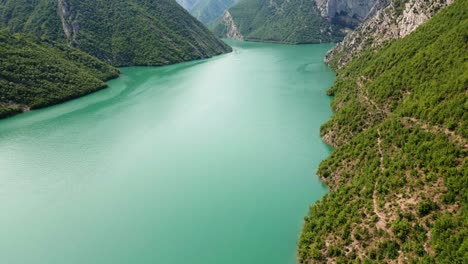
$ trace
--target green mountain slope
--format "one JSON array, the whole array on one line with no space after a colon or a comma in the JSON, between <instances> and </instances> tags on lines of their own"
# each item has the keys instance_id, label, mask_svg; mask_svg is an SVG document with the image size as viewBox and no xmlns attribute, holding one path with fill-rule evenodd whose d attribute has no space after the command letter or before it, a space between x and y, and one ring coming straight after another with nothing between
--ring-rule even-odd
<instances>
[{"instance_id":1,"label":"green mountain slope","mask_svg":"<svg viewBox=\"0 0 468 264\"><path fill-rule=\"evenodd\" d=\"M22 32L34 34L42 38L70 44L104 61L116 66L131 65L161 65L209 57L232 50L228 46L218 39L198 21L190 15L173 0L114 0L110 1L98 0L5 0L0 2L0 26L8 28L13 32Z\"/></svg>"},{"instance_id":2,"label":"green mountain slope","mask_svg":"<svg viewBox=\"0 0 468 264\"><path fill-rule=\"evenodd\" d=\"M309 0L242 0L236 5L230 8L213 26L213 30L218 36L227 37L234 37L254 41L276 42L296 44L303 43L311 43L334 42L339 40L343 37L341 31L321 16L314 2Z\"/></svg>"},{"instance_id":3,"label":"green mountain slope","mask_svg":"<svg viewBox=\"0 0 468 264\"><path fill-rule=\"evenodd\" d=\"M58 103L84 95L106 87L105 81L118 76L118 70L79 50L63 45L54 45L50 43L46 43L16 34L12 35L4 31L0 31L0 118L11 116L18 113L47 106Z\"/></svg>"},{"instance_id":4,"label":"green mountain slope","mask_svg":"<svg viewBox=\"0 0 468 264\"><path fill-rule=\"evenodd\" d=\"M310 213L305 222L299 245L299 259L301 263L349 262L362 263L464 263L468 258L468 176L467 156L468 148L468 95L468 0L457 0L407 37L389 43L378 52L370 51L364 53L338 72L338 78L329 93L335 96L332 106L336 114L321 130L328 140L337 147L330 157L321 164L318 172L333 191L310 209Z\"/></svg>"}]
</instances>

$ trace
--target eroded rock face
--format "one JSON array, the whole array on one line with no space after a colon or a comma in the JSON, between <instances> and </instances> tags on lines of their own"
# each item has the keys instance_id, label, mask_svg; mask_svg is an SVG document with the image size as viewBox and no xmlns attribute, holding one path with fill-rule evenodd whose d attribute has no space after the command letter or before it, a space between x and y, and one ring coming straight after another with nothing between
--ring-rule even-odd
<instances>
[{"instance_id":1,"label":"eroded rock face","mask_svg":"<svg viewBox=\"0 0 468 264\"><path fill-rule=\"evenodd\" d=\"M379 0L315 0L317 6L320 11L321 15L326 18L333 22L341 25L347 27L355 27L366 18L369 13L375 4Z\"/></svg>"},{"instance_id":2,"label":"eroded rock face","mask_svg":"<svg viewBox=\"0 0 468 264\"><path fill-rule=\"evenodd\" d=\"M233 19L232 16L229 11L226 11L223 17L223 21L226 26L227 30L226 37L228 38L240 40L244 40L244 38L243 36L238 29L238 28Z\"/></svg>"},{"instance_id":3,"label":"eroded rock face","mask_svg":"<svg viewBox=\"0 0 468 264\"><path fill-rule=\"evenodd\" d=\"M63 30L66 37L67 41L73 45L77 44L76 41L77 36L80 28L79 23L77 19L77 15L74 9L73 8L67 1L63 0L59 0L58 3L58 14L59 14L62 25Z\"/></svg>"},{"instance_id":4,"label":"eroded rock face","mask_svg":"<svg viewBox=\"0 0 468 264\"><path fill-rule=\"evenodd\" d=\"M408 35L412 32L419 26L428 20L436 13L449 4L454 0L409 0L405 3L397 5L395 1L387 0L378 0L370 12L366 20L354 31L348 34L343 41L327 54L325 61L334 68L341 68L347 64L352 58L368 48L377 48L387 41L402 38Z\"/></svg>"}]
</instances>

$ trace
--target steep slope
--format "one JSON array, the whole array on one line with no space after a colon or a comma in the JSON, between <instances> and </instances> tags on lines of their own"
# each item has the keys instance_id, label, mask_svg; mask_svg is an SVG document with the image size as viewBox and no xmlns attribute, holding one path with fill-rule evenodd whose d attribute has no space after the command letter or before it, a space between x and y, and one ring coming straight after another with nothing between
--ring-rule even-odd
<instances>
[{"instance_id":1,"label":"steep slope","mask_svg":"<svg viewBox=\"0 0 468 264\"><path fill-rule=\"evenodd\" d=\"M347 35L343 41L327 54L325 61L334 68L339 68L345 65L354 57L363 51L370 48L378 48L388 41L405 37L430 18L453 0L430 1L416 0L377 0L365 21L353 32Z\"/></svg>"},{"instance_id":2,"label":"steep slope","mask_svg":"<svg viewBox=\"0 0 468 264\"><path fill-rule=\"evenodd\" d=\"M353 28L357 26L364 20L375 5L378 0L315 0L317 6L320 11L321 15L331 21L335 24L345 26L343 27Z\"/></svg>"},{"instance_id":3,"label":"steep slope","mask_svg":"<svg viewBox=\"0 0 468 264\"><path fill-rule=\"evenodd\" d=\"M242 39L254 41L277 42L294 44L303 43L311 43L334 42L342 39L343 33L326 19L322 17L314 2L310 0L243 0L236 5L230 8L213 26L213 30L218 36Z\"/></svg>"},{"instance_id":4,"label":"steep slope","mask_svg":"<svg viewBox=\"0 0 468 264\"><path fill-rule=\"evenodd\" d=\"M310 209L310 214L306 219L300 241L298 257L301 263L350 262L365 263L464 263L468 257L468 195L468 168L467 164L468 142L468 93L468 0L458 0L405 38L388 43L378 51L367 51L338 72L338 78L329 93L335 96L332 105L335 113L331 121L323 127L323 132L337 149L320 165L319 173L332 192Z\"/></svg>"},{"instance_id":5,"label":"steep slope","mask_svg":"<svg viewBox=\"0 0 468 264\"><path fill-rule=\"evenodd\" d=\"M63 45L54 45L50 43L46 43L16 34L12 35L4 31L0 31L0 118L11 116L15 114L55 104L99 90L106 87L105 81L118 76L118 70L79 50Z\"/></svg>"},{"instance_id":6,"label":"steep slope","mask_svg":"<svg viewBox=\"0 0 468 264\"><path fill-rule=\"evenodd\" d=\"M13 32L22 32L34 34L42 38L67 43L115 66L132 65L162 65L184 61L209 57L225 52L230 51L229 47L219 40L198 21L190 15L173 0L114 0L110 1L80 0L5 0L0 2L0 26L8 28Z\"/></svg>"},{"instance_id":7,"label":"steep slope","mask_svg":"<svg viewBox=\"0 0 468 264\"><path fill-rule=\"evenodd\" d=\"M180 0L176 0L180 4L196 18L206 25L210 25L216 20L223 15L226 10L238 2L238 0Z\"/></svg>"}]
</instances>

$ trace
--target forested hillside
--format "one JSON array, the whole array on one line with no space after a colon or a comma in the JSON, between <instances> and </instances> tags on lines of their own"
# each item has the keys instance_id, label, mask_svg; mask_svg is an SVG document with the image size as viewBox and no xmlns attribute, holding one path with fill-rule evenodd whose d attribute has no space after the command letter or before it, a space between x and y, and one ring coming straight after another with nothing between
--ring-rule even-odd
<instances>
[{"instance_id":1,"label":"forested hillside","mask_svg":"<svg viewBox=\"0 0 468 264\"><path fill-rule=\"evenodd\" d=\"M36 39L17 34L13 35L5 31L0 31L0 118L8 117L21 112L43 107L58 103L90 93L106 87L105 81L118 76L120 71L83 52L65 45L42 42Z\"/></svg>"},{"instance_id":2,"label":"forested hillside","mask_svg":"<svg viewBox=\"0 0 468 264\"><path fill-rule=\"evenodd\" d=\"M457 0L403 39L389 42L378 51L367 51L338 72L338 77L329 94L334 96L332 106L335 113L332 119L322 127L322 134L327 142L337 147L331 156L320 165L319 174L332 191L310 209L310 215L306 217L300 241L298 258L301 263L349 262L362 263L465 263L468 258L468 218L467 214L468 198L468 168L467 163L468 141L468 51L468 0Z\"/></svg>"},{"instance_id":3,"label":"forested hillside","mask_svg":"<svg viewBox=\"0 0 468 264\"><path fill-rule=\"evenodd\" d=\"M305 43L322 43L335 42L339 40L343 37L343 33L337 27L321 16L319 11L314 1L306 0L244 0L229 9L213 26L213 30L218 36L225 37L231 37L254 41L275 42L294 44Z\"/></svg>"},{"instance_id":4,"label":"forested hillside","mask_svg":"<svg viewBox=\"0 0 468 264\"><path fill-rule=\"evenodd\" d=\"M41 38L69 44L115 66L134 65L162 65L191 60L210 57L222 53L230 51L229 47L217 38L200 22L195 19L173 0L114 0L110 1L98 0L39 0L35 1L23 0L5 0L0 2L0 26L14 32L22 32L36 35Z\"/></svg>"}]
</instances>

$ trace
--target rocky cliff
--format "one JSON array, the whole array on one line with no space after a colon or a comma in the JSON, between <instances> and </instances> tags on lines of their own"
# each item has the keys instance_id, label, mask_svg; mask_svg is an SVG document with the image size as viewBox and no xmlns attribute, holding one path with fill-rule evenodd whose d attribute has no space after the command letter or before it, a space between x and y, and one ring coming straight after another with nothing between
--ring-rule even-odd
<instances>
[{"instance_id":1,"label":"rocky cliff","mask_svg":"<svg viewBox=\"0 0 468 264\"><path fill-rule=\"evenodd\" d=\"M430 0L377 0L369 12L366 20L354 31L348 34L343 41L327 54L325 61L330 64L333 68L340 68L347 64L350 60L364 50L370 48L376 48L382 46L382 44L390 40L399 39L408 35L425 22L444 7L454 0L442 0L438 1Z\"/></svg>"},{"instance_id":2,"label":"rocky cliff","mask_svg":"<svg viewBox=\"0 0 468 264\"><path fill-rule=\"evenodd\" d=\"M182 6L185 9L190 12L194 7L195 6L201 2L201 0L176 0L176 2Z\"/></svg>"},{"instance_id":3,"label":"rocky cliff","mask_svg":"<svg viewBox=\"0 0 468 264\"><path fill-rule=\"evenodd\" d=\"M231 39L244 40L244 36L241 34L234 21L230 12L228 11L226 11L223 16L222 20L225 27L226 32L221 35L225 36Z\"/></svg>"},{"instance_id":4,"label":"rocky cliff","mask_svg":"<svg viewBox=\"0 0 468 264\"><path fill-rule=\"evenodd\" d=\"M319 9L322 16L323 17L328 19L336 24L339 24L346 27L354 27L359 25L367 16L378 0L315 0L317 8Z\"/></svg>"}]
</instances>

